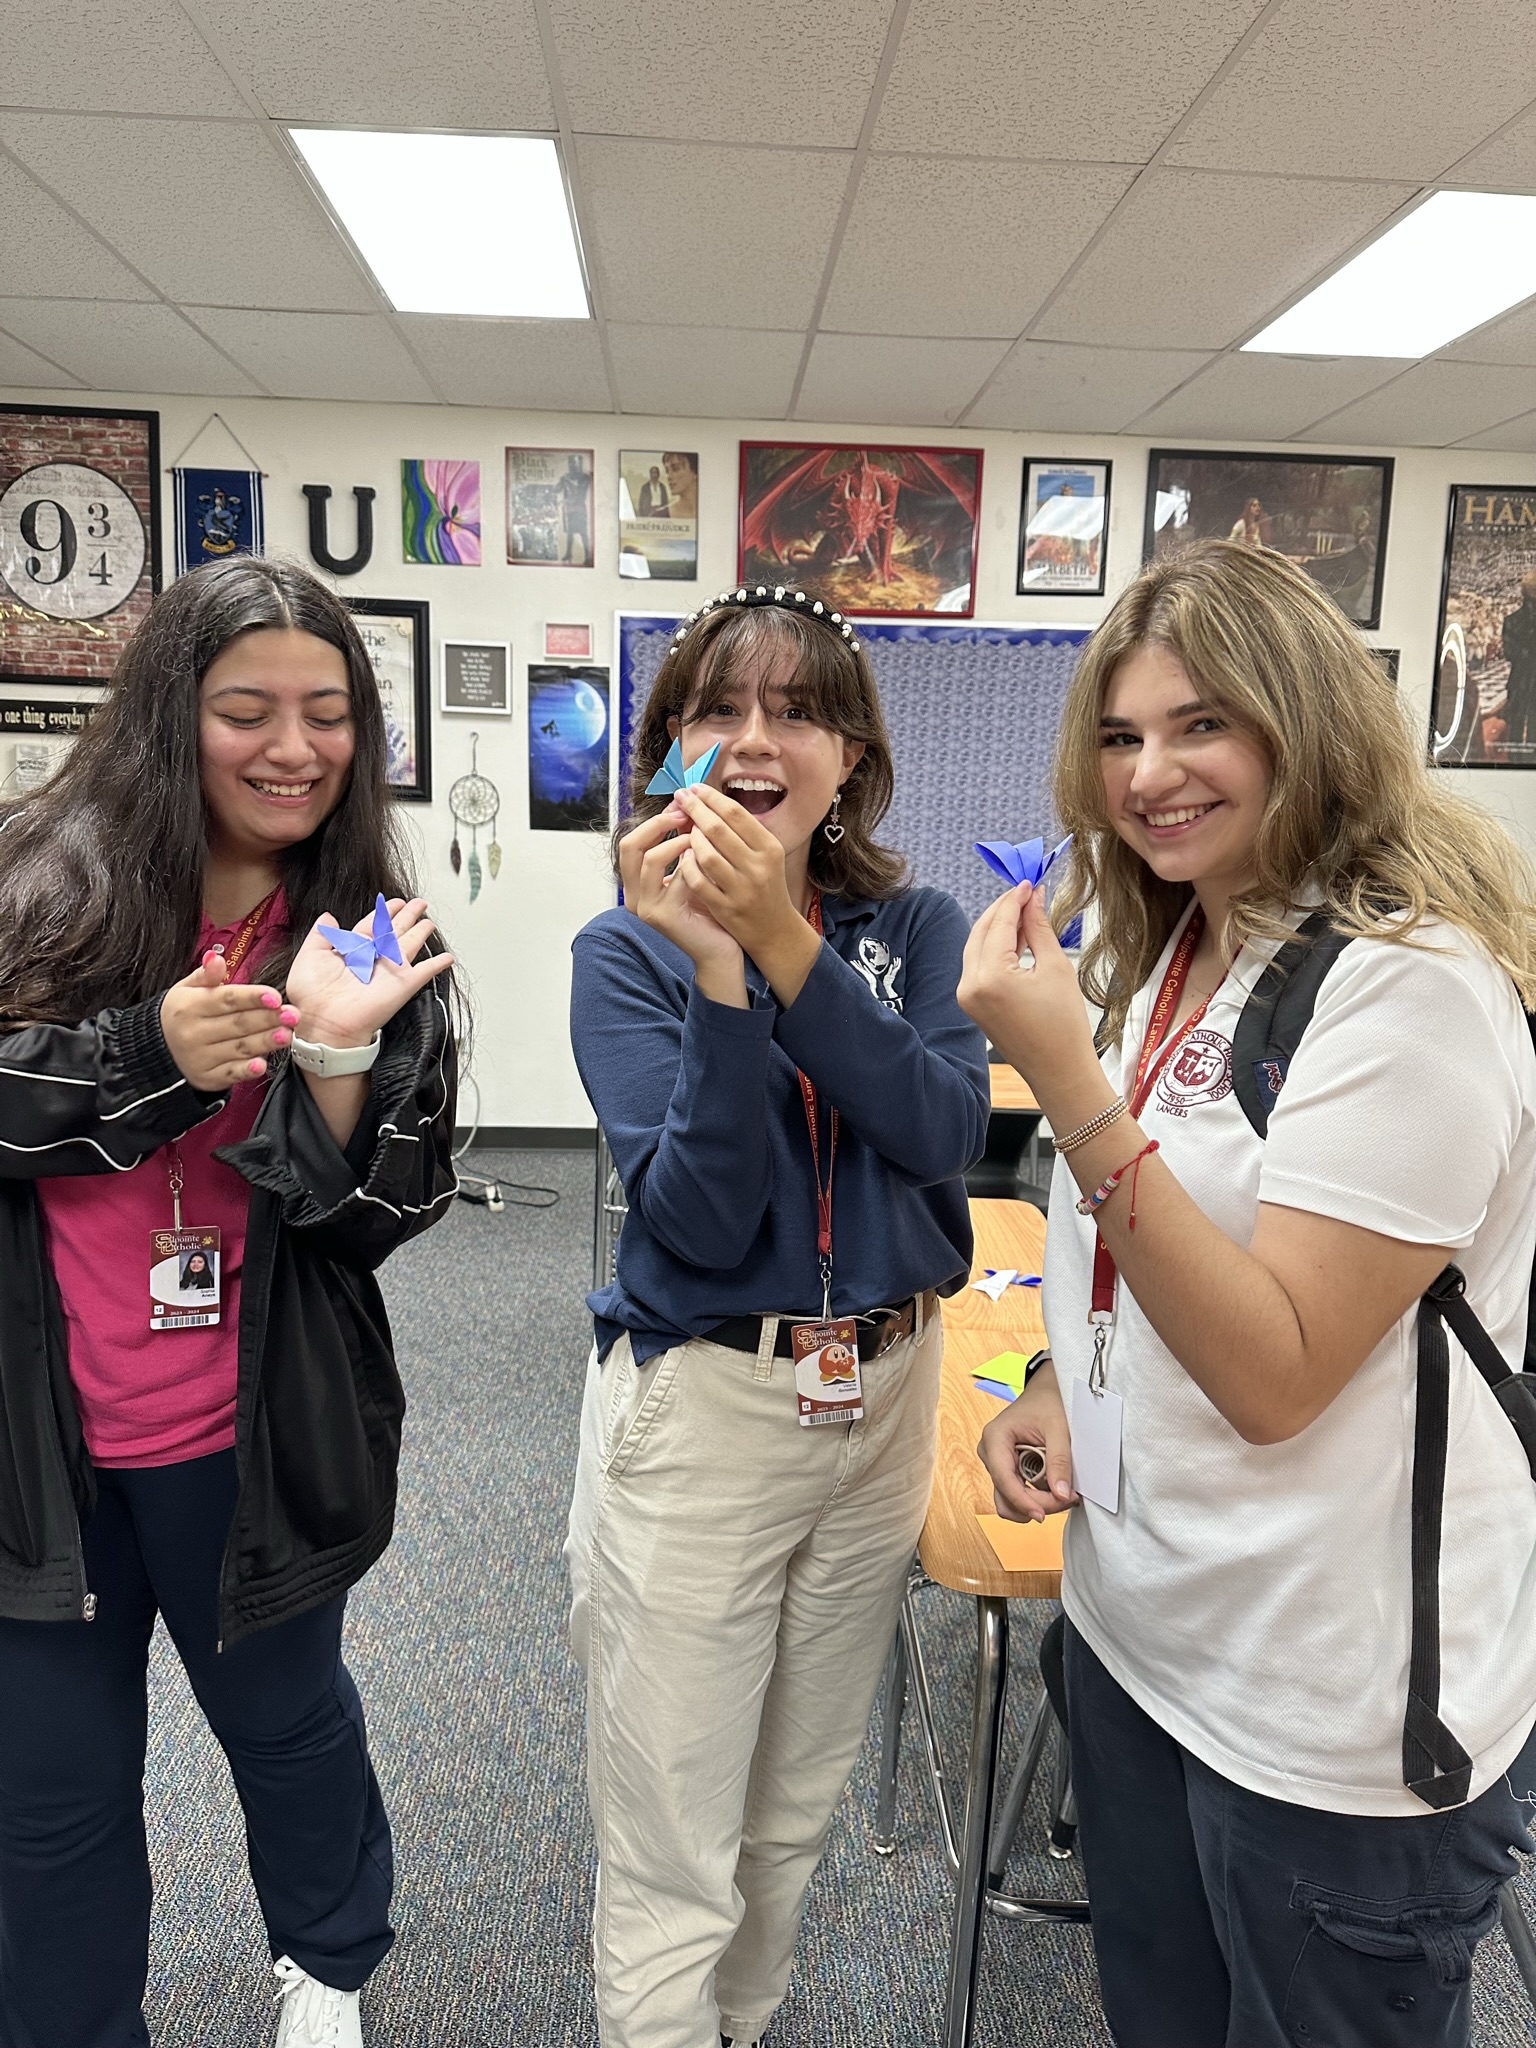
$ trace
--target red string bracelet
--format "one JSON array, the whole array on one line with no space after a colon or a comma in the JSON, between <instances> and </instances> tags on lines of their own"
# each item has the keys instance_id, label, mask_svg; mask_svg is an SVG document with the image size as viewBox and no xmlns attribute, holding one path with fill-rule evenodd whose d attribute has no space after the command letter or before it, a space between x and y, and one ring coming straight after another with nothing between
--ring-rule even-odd
<instances>
[{"instance_id":1,"label":"red string bracelet","mask_svg":"<svg viewBox=\"0 0 1536 2048\"><path fill-rule=\"evenodd\" d=\"M1160 1149L1159 1140L1153 1139L1148 1141L1138 1153L1106 1178L1093 1193L1079 1198L1076 1204L1078 1213L1085 1216L1092 1215L1113 1193L1127 1173L1132 1173L1131 1205L1129 1228L1134 1231L1136 1219L1136 1191L1141 1163L1146 1157Z\"/></svg>"}]
</instances>

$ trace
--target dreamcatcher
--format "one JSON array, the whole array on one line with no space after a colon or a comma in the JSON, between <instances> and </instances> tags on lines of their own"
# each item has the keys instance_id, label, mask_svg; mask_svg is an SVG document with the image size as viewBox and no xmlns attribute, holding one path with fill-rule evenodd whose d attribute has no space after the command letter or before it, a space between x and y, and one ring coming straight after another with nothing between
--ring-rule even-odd
<instances>
[{"instance_id":1,"label":"dreamcatcher","mask_svg":"<svg viewBox=\"0 0 1536 2048\"><path fill-rule=\"evenodd\" d=\"M472 837L467 865L470 902L474 901L480 893L482 874L478 851L478 827L489 824L492 833L486 859L492 879L498 876L501 863L501 849L495 835L500 799L496 785L477 771L478 733L471 733L472 757L470 772L453 783L448 794L449 807L456 824L449 855L453 871L458 875L464 862L457 829L464 824L470 828Z\"/></svg>"}]
</instances>

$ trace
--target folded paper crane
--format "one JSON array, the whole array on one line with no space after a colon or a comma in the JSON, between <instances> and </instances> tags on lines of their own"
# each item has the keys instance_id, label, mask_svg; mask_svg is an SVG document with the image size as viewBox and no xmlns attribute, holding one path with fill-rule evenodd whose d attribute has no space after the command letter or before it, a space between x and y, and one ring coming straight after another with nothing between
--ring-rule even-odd
<instances>
[{"instance_id":1,"label":"folded paper crane","mask_svg":"<svg viewBox=\"0 0 1536 2048\"><path fill-rule=\"evenodd\" d=\"M339 929L324 928L325 936L353 974L364 983L370 982L378 959L383 958L403 967L405 963L384 895L377 896L370 935Z\"/></svg>"},{"instance_id":2,"label":"folded paper crane","mask_svg":"<svg viewBox=\"0 0 1536 2048\"><path fill-rule=\"evenodd\" d=\"M1042 1275L1028 1274L1016 1269L989 1269L984 1269L984 1276L970 1283L972 1289L982 1292L995 1302L999 1302L1010 1285L1017 1285L1029 1287L1042 1285Z\"/></svg>"},{"instance_id":3,"label":"folded paper crane","mask_svg":"<svg viewBox=\"0 0 1536 2048\"><path fill-rule=\"evenodd\" d=\"M701 783L706 779L719 753L718 743L687 768L683 764L680 740L674 740L663 763L647 785L646 794L670 795L681 789Z\"/></svg>"},{"instance_id":4,"label":"folded paper crane","mask_svg":"<svg viewBox=\"0 0 1536 2048\"><path fill-rule=\"evenodd\" d=\"M1026 882L1036 886L1043 881L1053 865L1071 845L1071 834L1046 854L1043 838L1035 838L1021 844L1006 842L975 842L975 850L1000 877L1013 886Z\"/></svg>"}]
</instances>

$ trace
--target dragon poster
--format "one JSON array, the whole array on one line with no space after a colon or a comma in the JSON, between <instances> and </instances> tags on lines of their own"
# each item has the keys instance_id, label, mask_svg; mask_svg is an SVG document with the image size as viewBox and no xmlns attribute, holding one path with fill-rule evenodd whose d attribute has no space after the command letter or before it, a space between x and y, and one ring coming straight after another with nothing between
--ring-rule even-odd
<instances>
[{"instance_id":1,"label":"dragon poster","mask_svg":"<svg viewBox=\"0 0 1536 2048\"><path fill-rule=\"evenodd\" d=\"M739 573L742 580L802 585L851 614L917 617L936 613L965 617L973 615L982 460L981 450L896 447L883 449L830 445L742 442Z\"/></svg>"}]
</instances>

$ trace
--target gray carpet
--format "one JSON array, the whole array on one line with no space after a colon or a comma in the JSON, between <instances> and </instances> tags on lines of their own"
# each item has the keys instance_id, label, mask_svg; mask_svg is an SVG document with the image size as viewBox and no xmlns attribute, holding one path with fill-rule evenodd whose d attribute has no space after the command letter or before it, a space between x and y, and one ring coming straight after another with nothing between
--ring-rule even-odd
<instances>
[{"instance_id":1,"label":"gray carpet","mask_svg":"<svg viewBox=\"0 0 1536 2048\"><path fill-rule=\"evenodd\" d=\"M457 1203L444 1224L396 1257L384 1274L410 1403L397 1541L353 1598L348 1654L370 1718L372 1746L397 1838L399 1940L364 1995L368 2048L552 2048L596 2043L587 1952L591 1850L582 1776L581 1677L564 1648L561 1546L588 1332L581 1304L590 1273L591 1155L525 1152L483 1155L493 1170L559 1186L565 1199L548 1212L509 1208L501 1218ZM910 1720L895 1857L870 1854L874 1761L866 1746L810 1898L797 1972L770 2048L913 2048L938 2040L951 1892ZM226 1773L161 1633L153 1662L148 1800L158 1899L148 2010L156 2048L261 2048L271 2040L266 1951ZM977 2048L1106 2048L1087 1932L992 1922L987 1928ZM922 1595L924 1637L950 1758L962 1771L974 1627L972 1604L935 1588ZM1501 1935L1482 1949L1475 1986L1478 2048L1512 2048L1536 2038ZM1076 1874L1042 1855L1044 1812L1028 1814L1012 1879L1030 1891L1072 1885ZM1028 1603L1015 1610L1015 1651L1021 1669L1044 1615Z\"/></svg>"}]
</instances>

